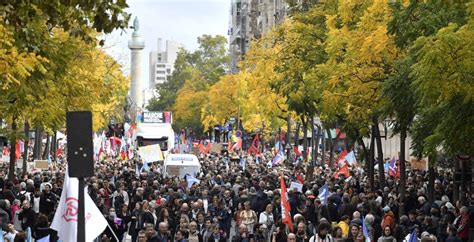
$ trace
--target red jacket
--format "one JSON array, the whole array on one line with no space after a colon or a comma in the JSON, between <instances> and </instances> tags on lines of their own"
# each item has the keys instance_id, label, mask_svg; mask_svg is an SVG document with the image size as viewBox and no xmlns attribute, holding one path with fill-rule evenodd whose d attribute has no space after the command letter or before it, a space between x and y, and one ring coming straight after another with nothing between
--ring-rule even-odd
<instances>
[{"instance_id":1,"label":"red jacket","mask_svg":"<svg viewBox=\"0 0 474 242\"><path fill-rule=\"evenodd\" d=\"M469 216L467 213L462 215L461 216L457 232L457 236L461 239L468 239L469 237Z\"/></svg>"}]
</instances>

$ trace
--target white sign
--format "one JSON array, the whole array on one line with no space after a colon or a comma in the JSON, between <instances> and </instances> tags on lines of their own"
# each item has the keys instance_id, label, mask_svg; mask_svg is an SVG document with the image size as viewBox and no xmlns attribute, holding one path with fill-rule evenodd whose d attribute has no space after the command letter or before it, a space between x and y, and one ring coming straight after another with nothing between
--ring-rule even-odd
<instances>
[{"instance_id":1,"label":"white sign","mask_svg":"<svg viewBox=\"0 0 474 242\"><path fill-rule=\"evenodd\" d=\"M148 163L151 163L156 161L160 161L164 160L163 154L159 145L160 144L154 144L156 145L151 145L147 146L139 147L138 153L142 160Z\"/></svg>"},{"instance_id":2,"label":"white sign","mask_svg":"<svg viewBox=\"0 0 474 242\"><path fill-rule=\"evenodd\" d=\"M164 123L163 116L163 112L144 112L143 115L143 122L146 123Z\"/></svg>"},{"instance_id":3,"label":"white sign","mask_svg":"<svg viewBox=\"0 0 474 242\"><path fill-rule=\"evenodd\" d=\"M303 184L302 184L298 182L291 182L290 189L290 190L294 190L295 189L299 192L301 193L303 189Z\"/></svg>"},{"instance_id":4,"label":"white sign","mask_svg":"<svg viewBox=\"0 0 474 242\"><path fill-rule=\"evenodd\" d=\"M144 123L172 123L172 113L170 112L154 112L148 111L150 112L143 112L142 119L141 121Z\"/></svg>"}]
</instances>

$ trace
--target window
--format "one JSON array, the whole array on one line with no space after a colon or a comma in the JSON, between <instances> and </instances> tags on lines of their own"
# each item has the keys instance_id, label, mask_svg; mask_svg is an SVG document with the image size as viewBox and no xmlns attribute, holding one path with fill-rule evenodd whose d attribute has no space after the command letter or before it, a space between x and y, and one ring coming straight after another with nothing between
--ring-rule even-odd
<instances>
[{"instance_id":1,"label":"window","mask_svg":"<svg viewBox=\"0 0 474 242\"><path fill-rule=\"evenodd\" d=\"M166 67L165 64L157 64L156 67L159 68L165 68Z\"/></svg>"},{"instance_id":2,"label":"window","mask_svg":"<svg viewBox=\"0 0 474 242\"><path fill-rule=\"evenodd\" d=\"M165 71L156 71L156 74L165 74Z\"/></svg>"},{"instance_id":3,"label":"window","mask_svg":"<svg viewBox=\"0 0 474 242\"><path fill-rule=\"evenodd\" d=\"M170 68L166 69L167 74L170 74L171 72Z\"/></svg>"}]
</instances>

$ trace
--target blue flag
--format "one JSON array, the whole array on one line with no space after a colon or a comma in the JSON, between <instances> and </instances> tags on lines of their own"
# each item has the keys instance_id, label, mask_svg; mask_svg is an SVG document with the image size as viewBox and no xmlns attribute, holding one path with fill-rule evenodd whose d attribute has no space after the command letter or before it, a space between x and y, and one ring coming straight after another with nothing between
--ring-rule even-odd
<instances>
[{"instance_id":1,"label":"blue flag","mask_svg":"<svg viewBox=\"0 0 474 242\"><path fill-rule=\"evenodd\" d=\"M140 176L140 171L138 167L138 164L136 164L136 167L135 172L137 176Z\"/></svg>"},{"instance_id":2,"label":"blue flag","mask_svg":"<svg viewBox=\"0 0 474 242\"><path fill-rule=\"evenodd\" d=\"M150 167L149 167L147 162L145 161L141 169L140 168L140 172L146 171L147 173L150 169Z\"/></svg>"},{"instance_id":3,"label":"blue flag","mask_svg":"<svg viewBox=\"0 0 474 242\"><path fill-rule=\"evenodd\" d=\"M50 235L48 235L40 239L36 240L36 242L50 242Z\"/></svg>"},{"instance_id":4,"label":"blue flag","mask_svg":"<svg viewBox=\"0 0 474 242\"><path fill-rule=\"evenodd\" d=\"M323 205L325 205L327 203L327 199L329 196L329 190L327 185L322 186L319 190L319 192L318 197Z\"/></svg>"},{"instance_id":5,"label":"blue flag","mask_svg":"<svg viewBox=\"0 0 474 242\"><path fill-rule=\"evenodd\" d=\"M409 237L408 242L417 242L418 240L417 235L416 228L414 228Z\"/></svg>"},{"instance_id":6,"label":"blue flag","mask_svg":"<svg viewBox=\"0 0 474 242\"><path fill-rule=\"evenodd\" d=\"M32 242L32 234L31 229L32 228L28 227L26 233L26 242Z\"/></svg>"},{"instance_id":7,"label":"blue flag","mask_svg":"<svg viewBox=\"0 0 474 242\"><path fill-rule=\"evenodd\" d=\"M367 242L371 242L371 241L368 230L366 225L365 218L366 217L363 217L362 224L362 228L363 234L365 238L365 241Z\"/></svg>"},{"instance_id":8,"label":"blue flag","mask_svg":"<svg viewBox=\"0 0 474 242\"><path fill-rule=\"evenodd\" d=\"M279 151L273 159L272 162L273 165L277 164L283 161L284 161L285 157L285 155L282 149L280 150Z\"/></svg>"},{"instance_id":9,"label":"blue flag","mask_svg":"<svg viewBox=\"0 0 474 242\"><path fill-rule=\"evenodd\" d=\"M4 242L5 241L4 238L4 234L2 229L0 227L0 242Z\"/></svg>"},{"instance_id":10,"label":"blue flag","mask_svg":"<svg viewBox=\"0 0 474 242\"><path fill-rule=\"evenodd\" d=\"M186 174L185 178L187 182L188 188L191 188L194 183L199 183L200 181L200 180L191 175L187 174Z\"/></svg>"}]
</instances>

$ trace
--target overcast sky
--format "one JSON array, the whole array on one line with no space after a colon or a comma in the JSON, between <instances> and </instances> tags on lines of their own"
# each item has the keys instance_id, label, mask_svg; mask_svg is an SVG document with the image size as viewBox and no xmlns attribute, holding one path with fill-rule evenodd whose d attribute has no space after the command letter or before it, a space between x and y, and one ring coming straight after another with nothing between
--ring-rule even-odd
<instances>
[{"instance_id":1,"label":"overcast sky","mask_svg":"<svg viewBox=\"0 0 474 242\"><path fill-rule=\"evenodd\" d=\"M157 38L163 38L163 46L166 40L173 40L183 44L187 50L195 50L197 47L197 37L206 34L227 36L227 32L229 24L229 16L230 0L127 0L129 7L126 11L132 15L129 25L133 25L133 21L136 15L140 22L140 32L145 42L145 48L142 54L142 88L148 87L148 66L149 52L157 49ZM105 36L106 43L104 47L108 53L115 57L118 61L124 65L124 70L128 76L130 63L130 51L127 46L133 30L128 30L127 32L117 31L109 35Z\"/></svg>"}]
</instances>

